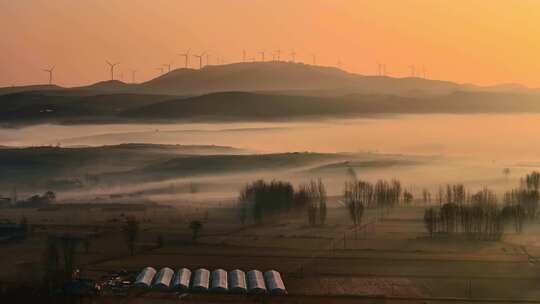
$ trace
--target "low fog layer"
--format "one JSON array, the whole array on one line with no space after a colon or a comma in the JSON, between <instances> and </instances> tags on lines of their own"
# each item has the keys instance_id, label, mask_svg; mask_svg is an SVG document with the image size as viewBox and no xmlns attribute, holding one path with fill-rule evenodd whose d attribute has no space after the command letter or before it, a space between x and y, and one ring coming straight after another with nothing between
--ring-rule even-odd
<instances>
[{"instance_id":1,"label":"low fog layer","mask_svg":"<svg viewBox=\"0 0 540 304\"><path fill-rule=\"evenodd\" d=\"M95 146L134 142L164 144L213 144L269 153L298 151L335 152L345 152L368 151L384 153L393 153L458 156L469 156L492 160L507 160L536 161L540 152L540 143L537 139L537 123L540 119L538 114L487 114L483 115L405 115L368 119L311 121L288 123L227 123L205 124L132 124L110 125L80 125L72 126L42 125L17 129L0 129L0 144L8 146L24 146L47 145L77 146L82 145Z\"/></svg>"}]
</instances>

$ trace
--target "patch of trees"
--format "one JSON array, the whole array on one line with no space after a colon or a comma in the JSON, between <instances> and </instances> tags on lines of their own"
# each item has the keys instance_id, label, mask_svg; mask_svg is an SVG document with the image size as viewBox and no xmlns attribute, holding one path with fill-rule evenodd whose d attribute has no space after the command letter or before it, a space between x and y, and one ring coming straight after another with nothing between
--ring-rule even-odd
<instances>
[{"instance_id":1,"label":"patch of trees","mask_svg":"<svg viewBox=\"0 0 540 304\"><path fill-rule=\"evenodd\" d=\"M260 224L266 221L273 221L285 215L296 215L307 214L308 222L311 225L324 225L326 220L327 212L327 196L325 187L321 179L317 181L313 180L309 183L300 185L296 191L292 184L288 182L274 180L270 182L259 180L246 185L240 192L238 202L239 217L242 224L245 224L251 217L255 223Z\"/></svg>"},{"instance_id":2,"label":"patch of trees","mask_svg":"<svg viewBox=\"0 0 540 304\"><path fill-rule=\"evenodd\" d=\"M16 202L15 207L22 208L39 208L48 206L50 204L54 203L56 200L56 194L52 191L48 191L41 195L34 195L29 198L28 199Z\"/></svg>"},{"instance_id":3,"label":"patch of trees","mask_svg":"<svg viewBox=\"0 0 540 304\"><path fill-rule=\"evenodd\" d=\"M326 221L327 211L327 205L326 207L327 198L326 189L321 179L316 180L318 181L313 180L306 184L300 185L298 190L294 194L294 209L300 212L307 211L308 222L311 226L324 225Z\"/></svg>"},{"instance_id":4,"label":"patch of trees","mask_svg":"<svg viewBox=\"0 0 540 304\"><path fill-rule=\"evenodd\" d=\"M400 181L396 179L390 181L380 180L373 184L368 182L355 180L356 181L346 182L345 184L343 196L344 203L348 211L350 217L354 225L357 226L361 224L365 208L376 208L382 211L389 211L390 209L399 205L401 200L408 203L412 202L413 198L412 194L407 191L404 192Z\"/></svg>"},{"instance_id":5,"label":"patch of trees","mask_svg":"<svg viewBox=\"0 0 540 304\"><path fill-rule=\"evenodd\" d=\"M425 210L424 217L424 224L430 236L437 234L454 235L464 235L469 238L483 240L500 240L506 228L511 228L517 233L521 233L526 219L535 219L538 215L538 207L540 199L539 191L540 187L540 173L534 172L522 178L520 187L504 193L503 204L499 204L496 194L486 188L471 195L462 184L447 185L445 190L440 188L437 198L439 202L439 207L431 207ZM424 193L424 197L430 196Z\"/></svg>"},{"instance_id":6,"label":"patch of trees","mask_svg":"<svg viewBox=\"0 0 540 304\"><path fill-rule=\"evenodd\" d=\"M201 221L197 220L194 220L190 222L189 227L192 233L192 241L195 243L197 241L199 234L203 227L203 223Z\"/></svg>"},{"instance_id":7,"label":"patch of trees","mask_svg":"<svg viewBox=\"0 0 540 304\"><path fill-rule=\"evenodd\" d=\"M134 217L127 217L123 227L123 230L127 245L131 256L135 255L136 244L137 239L138 241L140 228L139 225L139 221Z\"/></svg>"},{"instance_id":8,"label":"patch of trees","mask_svg":"<svg viewBox=\"0 0 540 304\"><path fill-rule=\"evenodd\" d=\"M83 240L82 238L67 234L60 236L48 236L46 247L42 257L45 272L44 275L45 282L49 290L53 291L61 287L66 283L72 281L76 267L76 251Z\"/></svg>"},{"instance_id":9,"label":"patch of trees","mask_svg":"<svg viewBox=\"0 0 540 304\"><path fill-rule=\"evenodd\" d=\"M375 184L355 179L347 183L346 181L343 193L343 201L348 212L351 220L357 228L361 224L365 209L376 209L380 212L389 212L391 208L398 206L402 202L410 206L414 198L411 192L407 191L403 191L400 180L394 179L390 181L382 180L378 180Z\"/></svg>"},{"instance_id":10,"label":"patch of trees","mask_svg":"<svg viewBox=\"0 0 540 304\"><path fill-rule=\"evenodd\" d=\"M451 191L450 194L458 196L447 196L447 202L439 207L432 207L425 210L424 217L424 222L426 229L431 236L438 234L453 235L462 234L471 239L486 240L499 240L504 232L504 225L513 218L504 218L509 214L503 213L497 202L496 196L493 192L486 188L470 196L470 201L461 196L462 191L461 184L457 187L447 188L458 191Z\"/></svg>"}]
</instances>

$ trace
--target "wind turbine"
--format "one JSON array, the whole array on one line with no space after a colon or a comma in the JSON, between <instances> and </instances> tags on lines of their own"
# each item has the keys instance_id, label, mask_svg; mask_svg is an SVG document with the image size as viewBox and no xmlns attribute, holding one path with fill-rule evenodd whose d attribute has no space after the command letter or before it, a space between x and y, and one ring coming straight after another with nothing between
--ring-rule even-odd
<instances>
[{"instance_id":1,"label":"wind turbine","mask_svg":"<svg viewBox=\"0 0 540 304\"><path fill-rule=\"evenodd\" d=\"M377 76L382 76L382 64L378 62L377 65Z\"/></svg>"},{"instance_id":2,"label":"wind turbine","mask_svg":"<svg viewBox=\"0 0 540 304\"><path fill-rule=\"evenodd\" d=\"M53 84L52 83L53 75L53 73L55 66L50 67L52 68L46 69L44 69L42 70L48 73L49 73L49 85Z\"/></svg>"},{"instance_id":3,"label":"wind turbine","mask_svg":"<svg viewBox=\"0 0 540 304\"><path fill-rule=\"evenodd\" d=\"M202 60L206 52L204 52L200 55L192 55L195 57L199 59L199 69L203 68L202 67Z\"/></svg>"},{"instance_id":4,"label":"wind turbine","mask_svg":"<svg viewBox=\"0 0 540 304\"><path fill-rule=\"evenodd\" d=\"M316 54L313 53L311 54L312 58L312 64L315 65L316 65Z\"/></svg>"},{"instance_id":5,"label":"wind turbine","mask_svg":"<svg viewBox=\"0 0 540 304\"><path fill-rule=\"evenodd\" d=\"M168 64L163 64L163 67L167 67L169 74L171 70L171 64L170 63Z\"/></svg>"},{"instance_id":6,"label":"wind turbine","mask_svg":"<svg viewBox=\"0 0 540 304\"><path fill-rule=\"evenodd\" d=\"M206 65L210 65L210 54L208 53L206 53Z\"/></svg>"},{"instance_id":7,"label":"wind turbine","mask_svg":"<svg viewBox=\"0 0 540 304\"><path fill-rule=\"evenodd\" d=\"M156 69L160 71L160 75L162 75L164 72L164 67L157 67Z\"/></svg>"},{"instance_id":8,"label":"wind turbine","mask_svg":"<svg viewBox=\"0 0 540 304\"><path fill-rule=\"evenodd\" d=\"M411 71L411 77L416 77L416 67L414 65L410 65L409 67Z\"/></svg>"},{"instance_id":9,"label":"wind turbine","mask_svg":"<svg viewBox=\"0 0 540 304\"><path fill-rule=\"evenodd\" d=\"M132 83L135 83L135 75L137 71L135 70L131 70L132 76Z\"/></svg>"},{"instance_id":10,"label":"wind turbine","mask_svg":"<svg viewBox=\"0 0 540 304\"><path fill-rule=\"evenodd\" d=\"M243 53L242 62L246 62L246 51L244 48Z\"/></svg>"},{"instance_id":11,"label":"wind turbine","mask_svg":"<svg viewBox=\"0 0 540 304\"><path fill-rule=\"evenodd\" d=\"M279 49L275 51L277 54L277 60L279 63L280 60L281 50Z\"/></svg>"},{"instance_id":12,"label":"wind turbine","mask_svg":"<svg viewBox=\"0 0 540 304\"><path fill-rule=\"evenodd\" d=\"M111 80L114 80L114 68L119 64L118 62L114 63L112 63L108 61L105 62L110 66Z\"/></svg>"},{"instance_id":13,"label":"wind turbine","mask_svg":"<svg viewBox=\"0 0 540 304\"><path fill-rule=\"evenodd\" d=\"M190 53L190 49L188 49L186 53L182 53L178 55L184 57L185 57L185 68L188 68L189 58Z\"/></svg>"},{"instance_id":14,"label":"wind turbine","mask_svg":"<svg viewBox=\"0 0 540 304\"><path fill-rule=\"evenodd\" d=\"M291 51L291 54L292 62L295 62L296 54L297 54L294 49Z\"/></svg>"},{"instance_id":15,"label":"wind turbine","mask_svg":"<svg viewBox=\"0 0 540 304\"><path fill-rule=\"evenodd\" d=\"M265 50L263 50L258 53L261 54L262 61L264 62L265 60Z\"/></svg>"},{"instance_id":16,"label":"wind turbine","mask_svg":"<svg viewBox=\"0 0 540 304\"><path fill-rule=\"evenodd\" d=\"M426 79L427 78L427 74L425 66L422 66L422 68L423 78Z\"/></svg>"},{"instance_id":17,"label":"wind turbine","mask_svg":"<svg viewBox=\"0 0 540 304\"><path fill-rule=\"evenodd\" d=\"M386 76L387 74L386 68L386 64L383 64L382 66L383 72L383 76Z\"/></svg>"}]
</instances>

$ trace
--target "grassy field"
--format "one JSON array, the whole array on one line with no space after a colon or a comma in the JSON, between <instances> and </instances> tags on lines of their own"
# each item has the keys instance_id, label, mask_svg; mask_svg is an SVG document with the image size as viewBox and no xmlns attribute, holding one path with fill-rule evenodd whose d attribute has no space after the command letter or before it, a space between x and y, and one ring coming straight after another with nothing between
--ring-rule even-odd
<instances>
[{"instance_id":1,"label":"grassy field","mask_svg":"<svg viewBox=\"0 0 540 304\"><path fill-rule=\"evenodd\" d=\"M282 273L290 295L312 301L318 297L336 296L339 303L346 302L349 296L388 296L410 298L459 298L540 299L538 284L538 266L531 262L531 252L537 252L536 233L540 227L539 223L532 223L522 235L508 234L501 242L482 242L462 240L429 239L424 231L421 220L422 207L398 208L381 220L373 210L367 213L366 223L372 223L356 233L349 224L344 209L330 208L328 224L323 227L308 227L304 218L293 217L260 226L242 226L237 223L235 212L229 208L200 208L187 206L183 208L165 209L161 208L132 212L126 210L106 211L97 209L83 210L38 211L34 210L11 210L4 215L15 220L24 214L34 226L34 231L28 239L15 243L1 244L1 266L3 270L0 279L9 281L18 275L18 264L32 262L38 266L46 234L68 232L78 234L96 233L88 252L79 247L77 261L85 276L98 278L102 274L123 269L137 271L146 266L169 267L244 269L276 269ZM112 220L135 214L141 220L142 230L135 256L129 256L119 222ZM192 243L188 224L193 218L205 221L201 237L196 244ZM156 248L156 239L161 235L165 241L163 247ZM159 299L161 295L146 295L151 299Z\"/></svg>"}]
</instances>

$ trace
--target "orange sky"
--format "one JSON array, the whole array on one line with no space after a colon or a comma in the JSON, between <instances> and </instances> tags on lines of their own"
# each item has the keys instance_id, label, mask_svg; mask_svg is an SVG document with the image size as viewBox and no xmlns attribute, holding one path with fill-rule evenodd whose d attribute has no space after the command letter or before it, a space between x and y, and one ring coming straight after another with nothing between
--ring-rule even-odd
<instances>
[{"instance_id":1,"label":"orange sky","mask_svg":"<svg viewBox=\"0 0 540 304\"><path fill-rule=\"evenodd\" d=\"M184 63L177 54L189 48L196 52L207 50L212 54L211 62L215 63L217 55L224 57L227 62L240 61L244 47L251 58L257 51L282 49L287 60L291 49L297 50L297 60L311 63L310 53L316 53L320 65L335 65L340 58L345 70L365 74L375 74L377 62L385 62L390 76L409 76L409 65L425 66L430 78L482 84L519 83L540 88L540 1L532 0L276 0L76 0L0 0L0 86L45 83L49 76L40 70L50 65L56 65L55 83L68 86L92 83L109 78L105 60L121 62L119 73L123 73L126 81L131 79L129 69L138 69L137 78L140 82L158 75L157 67L172 60L176 68Z\"/></svg>"}]
</instances>

